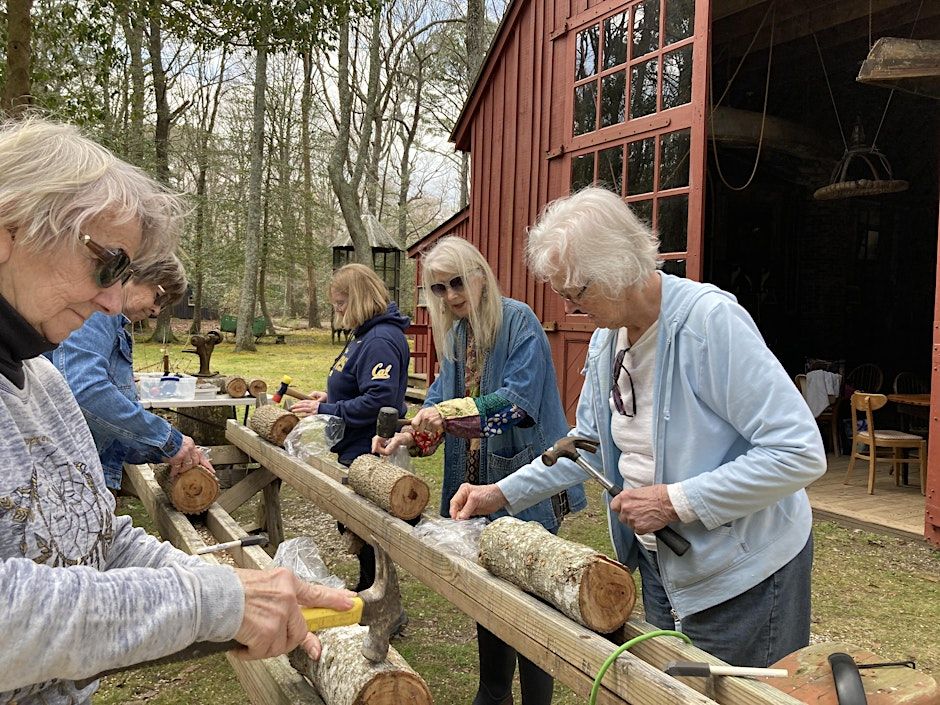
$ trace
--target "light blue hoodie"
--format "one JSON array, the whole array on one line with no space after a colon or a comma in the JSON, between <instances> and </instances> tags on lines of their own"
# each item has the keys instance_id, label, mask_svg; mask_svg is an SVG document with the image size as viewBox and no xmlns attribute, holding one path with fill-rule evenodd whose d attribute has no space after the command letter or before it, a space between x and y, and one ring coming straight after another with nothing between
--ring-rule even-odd
<instances>
[{"instance_id":1,"label":"light blue hoodie","mask_svg":"<svg viewBox=\"0 0 940 705\"><path fill-rule=\"evenodd\" d=\"M826 460L817 425L797 387L765 343L749 314L727 293L714 287L661 273L662 295L653 397L658 412L654 418L655 484L680 483L700 521L672 525L691 542L691 549L681 558L662 545L657 552L662 580L671 603L680 618L701 611L739 595L770 576L798 554L810 536L812 514L804 488L825 472ZM585 460L619 483L619 451L611 438L609 396L617 330L597 329L590 342L576 424L571 434L600 439L599 454L582 453ZM570 460L548 468L538 459L498 483L513 513L557 491L568 482L583 481L584 473ZM612 541L619 560L635 569L640 548L632 531L608 511Z\"/></svg>"}]
</instances>

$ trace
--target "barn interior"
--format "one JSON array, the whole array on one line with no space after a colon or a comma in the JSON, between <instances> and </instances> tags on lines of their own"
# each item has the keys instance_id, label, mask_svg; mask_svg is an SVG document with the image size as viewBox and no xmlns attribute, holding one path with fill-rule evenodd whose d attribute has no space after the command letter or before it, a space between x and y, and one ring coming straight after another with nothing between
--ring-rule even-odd
<instances>
[{"instance_id":1,"label":"barn interior","mask_svg":"<svg viewBox=\"0 0 940 705\"><path fill-rule=\"evenodd\" d=\"M909 92L911 85L898 80L900 90L856 81L874 43L881 37L928 39L940 37L940 2L887 0L787 1L713 0L711 70L713 108L707 161L704 278L734 293L753 316L772 349L791 373L805 372L808 359L829 360L845 372L862 363L876 363L884 373L880 391L890 393L895 376L906 371L929 384L935 296L938 232L938 156L940 152L940 93L930 97Z\"/></svg>"}]
</instances>

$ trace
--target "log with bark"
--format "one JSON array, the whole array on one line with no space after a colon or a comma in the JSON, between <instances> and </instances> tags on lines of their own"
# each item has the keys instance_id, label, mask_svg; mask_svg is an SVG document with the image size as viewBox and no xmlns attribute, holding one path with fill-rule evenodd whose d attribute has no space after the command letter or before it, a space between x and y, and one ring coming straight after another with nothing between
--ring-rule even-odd
<instances>
[{"instance_id":1,"label":"log with bark","mask_svg":"<svg viewBox=\"0 0 940 705\"><path fill-rule=\"evenodd\" d=\"M292 666L309 679L319 692L326 705L431 705L433 701L427 684L394 649L390 647L386 661L373 663L364 658L360 650L368 628L356 625L322 630L317 634L322 644L322 652L318 661L313 661L300 649L294 649L289 658Z\"/></svg>"},{"instance_id":2,"label":"log with bark","mask_svg":"<svg viewBox=\"0 0 940 705\"><path fill-rule=\"evenodd\" d=\"M548 602L570 618L595 631L602 633L612 632L627 620L635 605L635 587L631 573L627 568L588 547L554 536L537 522L526 522L510 517L503 517L489 524L482 533L480 545L480 563L495 575Z\"/></svg>"},{"instance_id":3,"label":"log with bark","mask_svg":"<svg viewBox=\"0 0 940 705\"><path fill-rule=\"evenodd\" d=\"M296 415L275 405L265 405L255 409L249 421L249 426L260 436L271 443L282 447L284 440L300 420Z\"/></svg>"},{"instance_id":4,"label":"log with bark","mask_svg":"<svg viewBox=\"0 0 940 705\"><path fill-rule=\"evenodd\" d=\"M202 466L195 466L186 470L175 477L171 477L169 465L156 465L154 469L154 475L158 483L164 490L175 508L179 511L186 514L198 514L206 510L215 501L219 494L219 483L215 475Z\"/></svg>"},{"instance_id":5,"label":"log with bark","mask_svg":"<svg viewBox=\"0 0 940 705\"><path fill-rule=\"evenodd\" d=\"M370 455L362 455L352 462L348 474L348 485L358 494L370 500L395 517L408 521L420 515L429 501L429 488L422 479L386 460Z\"/></svg>"},{"instance_id":6,"label":"log with bark","mask_svg":"<svg viewBox=\"0 0 940 705\"><path fill-rule=\"evenodd\" d=\"M254 379L248 383L248 392L249 396L256 398L260 395L266 393L267 389L266 381L262 379Z\"/></svg>"},{"instance_id":7,"label":"log with bark","mask_svg":"<svg viewBox=\"0 0 940 705\"><path fill-rule=\"evenodd\" d=\"M223 389L227 394L233 398L240 398L244 397L248 389L248 385L244 378L237 376L229 376L224 378L223 383Z\"/></svg>"}]
</instances>

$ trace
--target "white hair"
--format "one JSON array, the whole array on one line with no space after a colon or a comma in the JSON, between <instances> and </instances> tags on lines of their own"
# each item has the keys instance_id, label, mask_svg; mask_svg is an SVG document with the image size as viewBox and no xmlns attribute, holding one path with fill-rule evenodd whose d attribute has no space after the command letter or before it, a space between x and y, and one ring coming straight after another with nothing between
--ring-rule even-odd
<instances>
[{"instance_id":1,"label":"white hair","mask_svg":"<svg viewBox=\"0 0 940 705\"><path fill-rule=\"evenodd\" d=\"M563 285L567 290L589 285L599 286L609 297L614 297L647 278L660 264L658 257L659 240L618 195L601 188L589 187L569 196L557 199L544 208L535 226L529 229L526 249L529 270L543 281L563 274Z\"/></svg>"},{"instance_id":2,"label":"white hair","mask_svg":"<svg viewBox=\"0 0 940 705\"><path fill-rule=\"evenodd\" d=\"M451 360L455 358L454 341L451 332L456 319L442 299L430 292L430 283L434 276L452 275L461 277L468 288L472 277L483 277L483 282L479 303L468 296L469 320L477 350L481 352L488 351L495 343L502 321L502 305L500 289L493 271L479 250L466 240L455 236L441 238L422 258L422 278L436 346L446 358Z\"/></svg>"},{"instance_id":3,"label":"white hair","mask_svg":"<svg viewBox=\"0 0 940 705\"><path fill-rule=\"evenodd\" d=\"M141 244L134 256L135 264L145 265L175 249L185 210L183 199L168 190L141 170L121 160L108 150L83 135L73 126L31 117L18 122L10 121L0 126L0 223L8 229L16 228L18 243L37 252L48 252L63 246L75 249L79 248L82 227L88 222L103 215L122 223L138 218L142 229Z\"/></svg>"}]
</instances>

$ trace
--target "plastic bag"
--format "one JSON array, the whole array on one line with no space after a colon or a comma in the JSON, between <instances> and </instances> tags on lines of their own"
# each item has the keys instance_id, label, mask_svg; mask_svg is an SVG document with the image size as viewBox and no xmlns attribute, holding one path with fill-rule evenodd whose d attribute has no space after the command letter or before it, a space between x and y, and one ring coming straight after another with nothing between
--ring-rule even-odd
<instances>
[{"instance_id":1,"label":"plastic bag","mask_svg":"<svg viewBox=\"0 0 940 705\"><path fill-rule=\"evenodd\" d=\"M284 440L284 448L292 456L306 462L312 457L321 457L329 453L331 448L341 440L344 435L345 425L342 419L335 416L323 414L317 414L303 418Z\"/></svg>"},{"instance_id":2,"label":"plastic bag","mask_svg":"<svg viewBox=\"0 0 940 705\"><path fill-rule=\"evenodd\" d=\"M316 542L310 536L301 536L284 541L279 546L273 559L275 565L290 569L303 581L335 588L345 588L344 580L330 573L320 556Z\"/></svg>"},{"instance_id":3,"label":"plastic bag","mask_svg":"<svg viewBox=\"0 0 940 705\"><path fill-rule=\"evenodd\" d=\"M460 556L472 561L478 562L480 539L482 532L488 521L484 516L472 519L460 521L447 519L422 519L414 530L415 536L425 539L430 544L448 553Z\"/></svg>"}]
</instances>

